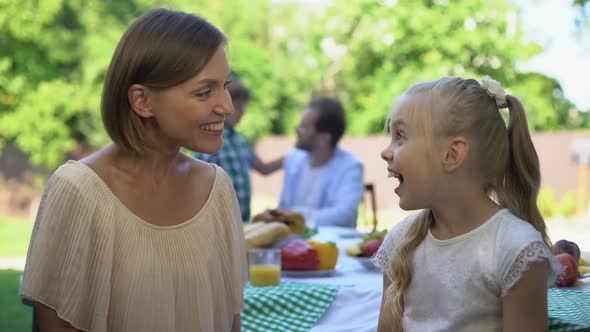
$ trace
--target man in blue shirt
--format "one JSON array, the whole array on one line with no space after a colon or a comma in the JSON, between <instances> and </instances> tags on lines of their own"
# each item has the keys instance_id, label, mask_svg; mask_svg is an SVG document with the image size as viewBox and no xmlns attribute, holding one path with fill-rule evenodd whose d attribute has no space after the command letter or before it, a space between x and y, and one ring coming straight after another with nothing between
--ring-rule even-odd
<instances>
[{"instance_id":1,"label":"man in blue shirt","mask_svg":"<svg viewBox=\"0 0 590 332\"><path fill-rule=\"evenodd\" d=\"M338 143L346 128L345 112L339 101L333 98L319 97L309 103L302 115L300 123L296 129L297 137L296 148L286 156L283 167L285 172L283 189L278 207L302 213L309 225L326 226L356 227L358 206L362 199L364 191L363 176L363 167L361 161L352 154L338 147Z\"/></svg>"}]
</instances>

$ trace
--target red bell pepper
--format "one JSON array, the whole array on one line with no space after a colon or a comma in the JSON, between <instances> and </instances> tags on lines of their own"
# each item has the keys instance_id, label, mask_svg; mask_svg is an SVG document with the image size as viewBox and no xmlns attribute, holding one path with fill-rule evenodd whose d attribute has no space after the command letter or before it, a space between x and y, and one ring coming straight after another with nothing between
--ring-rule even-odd
<instances>
[{"instance_id":1,"label":"red bell pepper","mask_svg":"<svg viewBox=\"0 0 590 332\"><path fill-rule=\"evenodd\" d=\"M318 270L320 265L319 255L316 249L304 241L300 240L292 240L281 249L281 258L282 268L286 270Z\"/></svg>"}]
</instances>

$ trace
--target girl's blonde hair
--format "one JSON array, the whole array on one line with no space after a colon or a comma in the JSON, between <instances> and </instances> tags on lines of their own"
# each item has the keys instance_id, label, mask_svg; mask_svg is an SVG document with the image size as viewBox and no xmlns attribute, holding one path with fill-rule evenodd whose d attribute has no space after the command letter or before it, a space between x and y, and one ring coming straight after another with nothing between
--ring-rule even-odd
<instances>
[{"instance_id":1,"label":"girl's blonde hair","mask_svg":"<svg viewBox=\"0 0 590 332\"><path fill-rule=\"evenodd\" d=\"M530 136L523 106L516 97L507 94L506 101L509 112L508 126L505 122L495 101L488 91L475 80L449 77L438 80L416 84L403 95L408 96L419 95L423 107L410 106L414 110L419 109L417 116L423 121L422 127L429 130L425 133L433 138L436 136L451 137L460 135L469 138L472 146L469 162L483 183L482 189L502 206L518 217L528 222L541 233L545 242L550 245L544 221L537 206L537 198L540 186L540 170L538 157ZM403 331L403 294L410 284L412 277L412 258L414 250L425 238L430 226L434 220L431 211L426 209L421 212L409 228L405 237L398 250L392 257L392 262L386 272L392 284L385 290L386 300L386 308L390 308L391 319L396 330ZM390 114L388 126L392 120Z\"/></svg>"}]
</instances>

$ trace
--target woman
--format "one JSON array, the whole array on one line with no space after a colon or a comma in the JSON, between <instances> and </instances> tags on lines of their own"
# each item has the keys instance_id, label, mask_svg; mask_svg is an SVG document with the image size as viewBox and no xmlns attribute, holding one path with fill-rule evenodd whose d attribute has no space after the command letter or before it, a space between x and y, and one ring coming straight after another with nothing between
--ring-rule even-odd
<instances>
[{"instance_id":1,"label":"woman","mask_svg":"<svg viewBox=\"0 0 590 332\"><path fill-rule=\"evenodd\" d=\"M68 161L49 178L33 231L20 295L35 302L41 331L67 330L78 331L240 331L240 315L243 305L243 289L247 276L244 239L239 207L230 179L221 168L194 159L180 152L183 147L197 152L213 153L222 148L223 118L234 111L226 86L230 71L225 50L225 37L218 29L198 16L158 8L145 14L132 24L119 43L107 73L102 100L102 118L113 143L81 161Z\"/></svg>"}]
</instances>

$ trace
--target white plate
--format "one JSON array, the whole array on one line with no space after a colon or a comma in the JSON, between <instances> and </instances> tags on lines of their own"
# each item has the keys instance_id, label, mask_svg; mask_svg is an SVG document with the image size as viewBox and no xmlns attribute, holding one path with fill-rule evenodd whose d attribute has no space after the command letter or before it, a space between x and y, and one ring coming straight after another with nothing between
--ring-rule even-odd
<instances>
[{"instance_id":1,"label":"white plate","mask_svg":"<svg viewBox=\"0 0 590 332\"><path fill-rule=\"evenodd\" d=\"M335 275L337 271L338 270L313 270L309 271L303 270L282 270L281 275L282 273L282 277L299 278L315 278L330 277Z\"/></svg>"},{"instance_id":2,"label":"white plate","mask_svg":"<svg viewBox=\"0 0 590 332\"><path fill-rule=\"evenodd\" d=\"M365 257L361 257L347 256L350 258L354 260L359 262L364 267L369 270L378 270L378 267L373 263L372 258Z\"/></svg>"},{"instance_id":3,"label":"white plate","mask_svg":"<svg viewBox=\"0 0 590 332\"><path fill-rule=\"evenodd\" d=\"M353 229L347 230L349 229L345 230L339 231L338 236L340 238L347 239L358 238L362 238L364 234Z\"/></svg>"}]
</instances>

